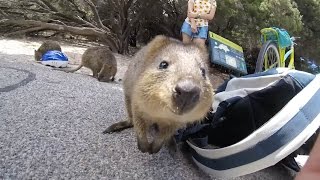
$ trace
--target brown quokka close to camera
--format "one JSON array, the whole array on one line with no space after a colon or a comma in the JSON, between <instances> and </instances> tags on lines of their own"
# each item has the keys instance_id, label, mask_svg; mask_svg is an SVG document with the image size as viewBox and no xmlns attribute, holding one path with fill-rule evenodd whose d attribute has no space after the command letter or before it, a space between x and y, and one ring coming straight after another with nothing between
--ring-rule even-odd
<instances>
[{"instance_id":1,"label":"brown quokka close to camera","mask_svg":"<svg viewBox=\"0 0 320 180\"><path fill-rule=\"evenodd\" d=\"M110 133L128 128L133 126L137 137L138 147L141 152L156 153L160 150L165 143L171 152L176 150L176 145L173 136L177 129L184 128L187 124L200 121L204 118L212 105L213 89L208 77L206 64L208 60L208 55L207 51L193 44L186 45L179 41L165 36L159 35L154 38L149 44L144 47L135 55L126 72L123 80L124 94L128 118L127 120L116 123L107 128L103 133ZM152 130L155 134L147 140Z\"/></svg>"},{"instance_id":2,"label":"brown quokka close to camera","mask_svg":"<svg viewBox=\"0 0 320 180\"><path fill-rule=\"evenodd\" d=\"M69 70L66 70L58 69L67 72L74 72L78 70L84 66L92 70L93 76L93 77L98 79L99 81L106 82L113 81L115 76L117 72L117 62L115 57L109 49L108 47L100 46L96 47L91 47L87 48L87 49L82 56L81 62L79 66L73 69Z\"/></svg>"},{"instance_id":3,"label":"brown quokka close to camera","mask_svg":"<svg viewBox=\"0 0 320 180\"><path fill-rule=\"evenodd\" d=\"M36 61L40 61L42 57L42 55L48 51L52 50L56 50L61 51L61 48L58 42L50 40L46 40L48 41L44 41L38 49L39 50L35 50L34 53L35 59Z\"/></svg>"}]
</instances>

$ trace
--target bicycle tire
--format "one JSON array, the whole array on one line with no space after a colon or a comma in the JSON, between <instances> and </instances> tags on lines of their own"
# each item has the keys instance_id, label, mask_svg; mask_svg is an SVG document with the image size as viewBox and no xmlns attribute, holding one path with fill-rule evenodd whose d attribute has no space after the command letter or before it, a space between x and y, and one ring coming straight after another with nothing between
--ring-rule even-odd
<instances>
[{"instance_id":1,"label":"bicycle tire","mask_svg":"<svg viewBox=\"0 0 320 180\"><path fill-rule=\"evenodd\" d=\"M255 73L261 72L267 69L269 69L270 65L268 64L267 66L268 67L264 67L264 61L265 57L269 51L270 50L274 51L274 56L276 59L272 61L277 61L274 63L273 64L277 63L276 67L279 67L280 63L280 57L278 48L275 42L271 41L266 41L268 42L265 42L259 52L258 58L256 64ZM268 60L268 61L269 64L269 59Z\"/></svg>"}]
</instances>

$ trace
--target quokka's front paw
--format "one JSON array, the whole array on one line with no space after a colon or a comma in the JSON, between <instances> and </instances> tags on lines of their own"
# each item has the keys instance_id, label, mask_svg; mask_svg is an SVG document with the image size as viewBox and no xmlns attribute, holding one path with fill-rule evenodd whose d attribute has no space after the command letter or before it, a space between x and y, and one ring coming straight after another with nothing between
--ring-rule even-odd
<instances>
[{"instance_id":1,"label":"quokka's front paw","mask_svg":"<svg viewBox=\"0 0 320 180\"><path fill-rule=\"evenodd\" d=\"M140 141L138 138L138 149L143 153L149 152L150 154L150 149L151 145L147 142Z\"/></svg>"},{"instance_id":2,"label":"quokka's front paw","mask_svg":"<svg viewBox=\"0 0 320 180\"><path fill-rule=\"evenodd\" d=\"M156 140L151 143L150 153L149 151L150 154L154 154L159 152L163 145L163 141L160 142Z\"/></svg>"},{"instance_id":3,"label":"quokka's front paw","mask_svg":"<svg viewBox=\"0 0 320 180\"><path fill-rule=\"evenodd\" d=\"M167 147L170 155L173 157L176 157L177 151L178 149L177 144L174 138L172 137L166 144Z\"/></svg>"}]
</instances>

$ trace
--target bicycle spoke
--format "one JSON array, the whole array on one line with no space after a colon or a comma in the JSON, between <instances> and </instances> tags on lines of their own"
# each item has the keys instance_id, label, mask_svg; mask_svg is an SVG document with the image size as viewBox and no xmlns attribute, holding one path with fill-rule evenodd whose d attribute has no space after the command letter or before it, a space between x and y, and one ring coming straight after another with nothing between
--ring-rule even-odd
<instances>
[{"instance_id":1,"label":"bicycle spoke","mask_svg":"<svg viewBox=\"0 0 320 180\"><path fill-rule=\"evenodd\" d=\"M279 67L279 51L277 47L274 42L270 41L269 41L265 43L259 53L256 66L256 72L264 71L275 67Z\"/></svg>"},{"instance_id":2,"label":"bicycle spoke","mask_svg":"<svg viewBox=\"0 0 320 180\"><path fill-rule=\"evenodd\" d=\"M264 69L269 69L275 67L277 67L278 63L277 60L277 56L276 52L272 49L268 49L267 53L266 54L265 62L264 67L265 65Z\"/></svg>"}]
</instances>

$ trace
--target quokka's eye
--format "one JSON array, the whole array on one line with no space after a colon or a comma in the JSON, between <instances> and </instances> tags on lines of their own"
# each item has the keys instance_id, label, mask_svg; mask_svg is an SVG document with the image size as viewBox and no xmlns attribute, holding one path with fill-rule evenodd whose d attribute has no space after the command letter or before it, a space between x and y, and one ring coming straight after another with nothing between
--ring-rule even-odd
<instances>
[{"instance_id":1,"label":"quokka's eye","mask_svg":"<svg viewBox=\"0 0 320 180\"><path fill-rule=\"evenodd\" d=\"M206 76L206 70L204 68L200 68L202 76L205 78Z\"/></svg>"},{"instance_id":2,"label":"quokka's eye","mask_svg":"<svg viewBox=\"0 0 320 180\"><path fill-rule=\"evenodd\" d=\"M169 65L170 64L166 61L162 61L159 65L159 69L167 69Z\"/></svg>"}]
</instances>

